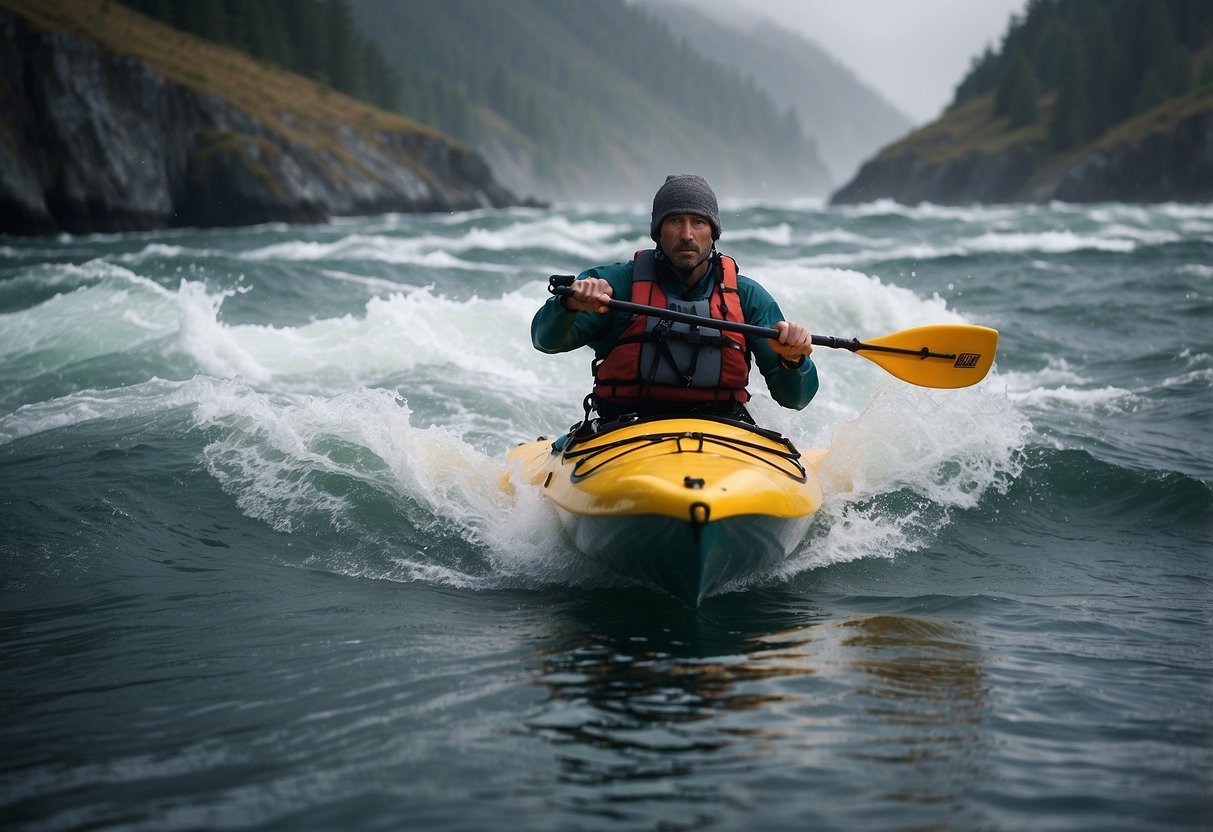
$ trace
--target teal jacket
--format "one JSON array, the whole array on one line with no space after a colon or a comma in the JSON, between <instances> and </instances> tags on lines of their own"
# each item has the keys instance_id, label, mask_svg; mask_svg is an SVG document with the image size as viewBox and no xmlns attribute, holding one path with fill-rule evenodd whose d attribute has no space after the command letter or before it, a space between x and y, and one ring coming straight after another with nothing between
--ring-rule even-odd
<instances>
[{"instance_id":1,"label":"teal jacket","mask_svg":"<svg viewBox=\"0 0 1213 832\"><path fill-rule=\"evenodd\" d=\"M603 313L567 311L562 305L560 296L552 296L534 316L531 329L533 346L548 354L570 351L586 345L591 346L597 358L605 358L632 317L630 313L614 310ZM801 410L812 400L819 387L816 367L808 356L799 368L784 365L765 337L746 336L747 356L759 369L774 400L783 406ZM745 322L763 327L770 327L785 319L777 303L761 285L749 278L738 274L738 293ZM663 264L658 266L658 280L667 298L691 301L707 298L718 275L715 261L696 284L687 289ZM578 275L578 279L593 277L604 279L611 285L614 299L631 300L633 263L629 261L590 269Z\"/></svg>"}]
</instances>

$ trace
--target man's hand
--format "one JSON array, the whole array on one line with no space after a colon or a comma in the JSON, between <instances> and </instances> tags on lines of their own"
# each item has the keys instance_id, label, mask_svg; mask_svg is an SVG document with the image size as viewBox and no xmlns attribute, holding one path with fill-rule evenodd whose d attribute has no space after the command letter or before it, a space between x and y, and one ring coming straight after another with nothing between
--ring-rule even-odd
<instances>
[{"instance_id":1,"label":"man's hand","mask_svg":"<svg viewBox=\"0 0 1213 832\"><path fill-rule=\"evenodd\" d=\"M609 309L607 302L612 298L613 292L612 288L606 280L599 278L576 279L572 284L573 295L563 297L562 301L566 309L572 311L584 311L600 313L606 313Z\"/></svg>"},{"instance_id":2,"label":"man's hand","mask_svg":"<svg viewBox=\"0 0 1213 832\"><path fill-rule=\"evenodd\" d=\"M769 339L773 350L790 363L795 363L803 356L808 356L813 351L812 336L808 329L802 325L786 321L781 321L774 324L774 328L780 332L779 340Z\"/></svg>"}]
</instances>

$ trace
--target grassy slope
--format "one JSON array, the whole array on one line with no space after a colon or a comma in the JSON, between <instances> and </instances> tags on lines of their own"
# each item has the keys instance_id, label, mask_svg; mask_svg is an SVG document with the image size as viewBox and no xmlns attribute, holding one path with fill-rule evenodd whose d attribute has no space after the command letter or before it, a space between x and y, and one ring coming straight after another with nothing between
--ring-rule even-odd
<instances>
[{"instance_id":1,"label":"grassy slope","mask_svg":"<svg viewBox=\"0 0 1213 832\"><path fill-rule=\"evenodd\" d=\"M1047 152L1047 126L1054 101L1052 95L1041 98L1041 118L1037 124L1011 131L1006 117L995 117L993 113L993 94L988 94L948 111L943 117L883 149L877 159L890 160L909 155L931 162L944 164L972 153L995 154L1021 144L1037 145L1046 158L1046 167L1059 169L1091 148L1108 149L1128 144L1135 144L1150 135L1172 131L1183 120L1202 113L1213 111L1213 84L1168 101L1156 108L1113 128L1090 145L1063 152Z\"/></svg>"},{"instance_id":2,"label":"grassy slope","mask_svg":"<svg viewBox=\"0 0 1213 832\"><path fill-rule=\"evenodd\" d=\"M45 31L68 31L101 44L105 49L142 60L170 81L225 101L262 123L267 130L291 142L331 152L351 164L357 164L331 132L336 125L344 124L370 137L377 133L396 133L452 141L437 132L404 117L376 109L295 74L263 64L244 53L170 28L108 0L0 0L0 6Z\"/></svg>"}]
</instances>

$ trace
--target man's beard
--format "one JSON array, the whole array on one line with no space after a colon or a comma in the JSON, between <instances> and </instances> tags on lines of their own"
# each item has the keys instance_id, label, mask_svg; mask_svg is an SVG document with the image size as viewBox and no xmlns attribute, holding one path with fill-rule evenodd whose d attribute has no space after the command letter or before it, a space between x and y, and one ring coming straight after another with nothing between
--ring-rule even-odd
<instances>
[{"instance_id":1,"label":"man's beard","mask_svg":"<svg viewBox=\"0 0 1213 832\"><path fill-rule=\"evenodd\" d=\"M701 254L698 247L687 247L689 248L675 249L674 254L666 253L666 259L672 269L684 276L688 276L711 256L713 249L711 246ZM676 260L675 257L680 254L690 253L693 252L699 256L689 265L683 265L683 258Z\"/></svg>"}]
</instances>

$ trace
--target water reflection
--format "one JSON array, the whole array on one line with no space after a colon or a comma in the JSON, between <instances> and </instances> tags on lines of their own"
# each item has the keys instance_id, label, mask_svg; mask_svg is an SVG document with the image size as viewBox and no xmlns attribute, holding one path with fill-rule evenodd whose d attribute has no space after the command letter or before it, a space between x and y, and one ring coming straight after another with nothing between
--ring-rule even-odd
<instances>
[{"instance_id":1,"label":"water reflection","mask_svg":"<svg viewBox=\"0 0 1213 832\"><path fill-rule=\"evenodd\" d=\"M895 804L924 811L923 822L936 823L960 811L966 791L981 782L981 725L987 718L988 685L981 653L968 626L944 620L890 614L836 619L804 599L777 593L750 593L696 612L604 602L571 608L555 629L562 635L539 656L538 680L550 693L542 707L527 720L527 730L558 748L562 790L551 798L592 814L682 826L741 818L760 801L769 819L772 783L782 783L779 800L791 807L816 799L796 809L803 819L827 820L839 808L821 800L833 787L854 793L857 783L866 784L876 804ZM807 791L787 790L790 783L812 787Z\"/></svg>"},{"instance_id":2,"label":"water reflection","mask_svg":"<svg viewBox=\"0 0 1213 832\"><path fill-rule=\"evenodd\" d=\"M542 659L543 681L550 686L552 700L582 701L616 717L626 715L640 721L683 722L709 719L719 712L757 708L777 694L764 693L758 682L774 677L811 672L807 667L781 663L776 656L761 648L762 631L754 629L754 616L739 617L731 606L717 605L710 613L696 614L683 610L655 606L621 615L611 613L619 608L582 608L575 613L584 629L574 645L554 647ZM809 607L783 612L781 625L791 628L818 615Z\"/></svg>"},{"instance_id":3,"label":"water reflection","mask_svg":"<svg viewBox=\"0 0 1213 832\"><path fill-rule=\"evenodd\" d=\"M968 784L981 783L985 749L981 727L988 717L988 676L969 628L947 621L883 615L840 622L839 658L860 675L852 695L859 700L861 713L872 719L862 743L848 753L855 761L871 763L890 775L881 780L885 799L891 802L943 806L959 812L968 801Z\"/></svg>"}]
</instances>

